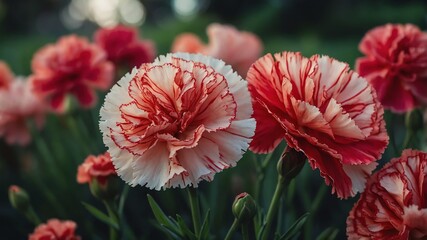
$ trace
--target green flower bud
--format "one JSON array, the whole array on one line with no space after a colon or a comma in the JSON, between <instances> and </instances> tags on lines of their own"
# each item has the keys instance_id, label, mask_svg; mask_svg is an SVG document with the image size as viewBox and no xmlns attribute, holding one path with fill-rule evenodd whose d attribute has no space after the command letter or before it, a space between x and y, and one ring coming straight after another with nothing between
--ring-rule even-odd
<instances>
[{"instance_id":1,"label":"green flower bud","mask_svg":"<svg viewBox=\"0 0 427 240\"><path fill-rule=\"evenodd\" d=\"M249 193L244 192L236 196L232 206L232 211L235 218L242 222L250 221L254 217L257 212L257 207L255 202L251 195L247 194Z\"/></svg>"},{"instance_id":2,"label":"green flower bud","mask_svg":"<svg viewBox=\"0 0 427 240\"><path fill-rule=\"evenodd\" d=\"M405 125L407 129L412 131L415 132L423 128L423 117L419 109L415 109L411 111L406 113L405 120Z\"/></svg>"},{"instance_id":3,"label":"green flower bud","mask_svg":"<svg viewBox=\"0 0 427 240\"><path fill-rule=\"evenodd\" d=\"M288 182L297 176L303 167L306 161L306 157L304 153L302 152L296 151L295 149L287 147L287 148L278 162L277 166L277 170L280 175L284 178L284 180Z\"/></svg>"},{"instance_id":4,"label":"green flower bud","mask_svg":"<svg viewBox=\"0 0 427 240\"><path fill-rule=\"evenodd\" d=\"M9 199L12 206L16 209L24 213L25 213L29 210L30 206L30 202L29 197L25 190L24 190L18 186L14 185L11 185L9 188Z\"/></svg>"},{"instance_id":5,"label":"green flower bud","mask_svg":"<svg viewBox=\"0 0 427 240\"><path fill-rule=\"evenodd\" d=\"M90 183L90 190L92 194L93 195L97 198L104 200L114 199L119 193L120 189L120 179L115 175L110 175L101 181L97 178L93 178Z\"/></svg>"}]
</instances>

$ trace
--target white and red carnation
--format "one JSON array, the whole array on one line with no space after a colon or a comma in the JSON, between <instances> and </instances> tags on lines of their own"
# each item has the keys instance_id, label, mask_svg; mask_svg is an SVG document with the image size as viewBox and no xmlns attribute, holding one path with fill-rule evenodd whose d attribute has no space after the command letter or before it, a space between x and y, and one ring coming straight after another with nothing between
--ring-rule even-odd
<instances>
[{"instance_id":1,"label":"white and red carnation","mask_svg":"<svg viewBox=\"0 0 427 240\"><path fill-rule=\"evenodd\" d=\"M222 61L202 55L184 54L170 54L160 57L150 64L144 64L123 77L110 91L100 112L101 117L100 128L103 134L103 138L119 176L131 185L141 185L158 190L162 188L191 186L196 187L201 180L211 181L216 173L235 165L248 147L254 132L255 122L252 116L252 106L246 82Z\"/></svg>"},{"instance_id":2,"label":"white and red carnation","mask_svg":"<svg viewBox=\"0 0 427 240\"><path fill-rule=\"evenodd\" d=\"M347 220L347 234L350 240L367 239L388 239L392 240L415 239L425 239L427 236L427 153L415 150L404 150L400 158L394 158L379 171L372 175L367 185L366 190L362 193L360 198L351 211Z\"/></svg>"},{"instance_id":3,"label":"white and red carnation","mask_svg":"<svg viewBox=\"0 0 427 240\"><path fill-rule=\"evenodd\" d=\"M427 33L422 31L417 27L411 24L399 25L401 24L388 24L374 28L367 33L359 44L359 49L365 56L356 60L356 69L361 76L365 77L377 91L379 100L386 108L398 113L409 111L422 104L427 105Z\"/></svg>"},{"instance_id":4,"label":"white and red carnation","mask_svg":"<svg viewBox=\"0 0 427 240\"><path fill-rule=\"evenodd\" d=\"M288 146L303 152L307 157L312 168L318 168L325 181L340 198L352 196L363 189L367 178L377 165L375 161L379 159L388 143L388 139L383 118L383 109L376 96L375 92L365 79L349 69L348 65L326 56L320 57L316 55L310 58L304 58L300 53L284 52L273 55L268 54L261 58L253 64L248 72L249 91L251 92L254 110L254 114L257 124L254 138L249 148L256 153L267 153L273 151L284 138L287 142Z\"/></svg>"},{"instance_id":5,"label":"white and red carnation","mask_svg":"<svg viewBox=\"0 0 427 240\"><path fill-rule=\"evenodd\" d=\"M49 44L38 51L34 56L32 60L32 68L33 74L31 77L34 91L38 94L46 98L53 110L60 113L65 111L66 98L68 94L74 95L82 107L89 107L93 106L97 98L95 93L95 89L106 90L111 86L114 74L114 68L111 62L107 61L107 56L103 49L94 44L90 44L85 38L83 38L73 35L60 38L56 44Z\"/></svg>"},{"instance_id":6,"label":"white and red carnation","mask_svg":"<svg viewBox=\"0 0 427 240\"><path fill-rule=\"evenodd\" d=\"M190 33L185 33L178 36L175 38L172 48L172 52L179 52L200 53L220 59L233 67L240 75L244 77L252 63L257 60L262 52L263 48L261 40L256 35L252 33L238 30L233 26L214 23L207 26L207 33L209 40L209 44L203 44L199 37Z\"/></svg>"}]
</instances>

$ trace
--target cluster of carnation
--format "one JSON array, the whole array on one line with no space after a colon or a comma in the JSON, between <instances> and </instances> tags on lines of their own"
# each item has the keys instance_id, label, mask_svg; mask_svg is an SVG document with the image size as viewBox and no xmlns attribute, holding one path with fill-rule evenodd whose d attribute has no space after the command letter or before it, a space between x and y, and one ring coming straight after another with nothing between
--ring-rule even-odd
<instances>
[{"instance_id":1,"label":"cluster of carnation","mask_svg":"<svg viewBox=\"0 0 427 240\"><path fill-rule=\"evenodd\" d=\"M30 129L28 121L34 119L36 127L41 128L43 124L44 115L49 111L56 113L64 113L69 106L69 95L74 96L80 105L86 108L93 107L97 99L95 90L106 91L113 85L114 73L120 66L125 65L130 69L143 63L150 62L154 59L155 49L151 41L138 39L138 32L133 28L121 26L108 29L100 29L95 34L95 43L90 43L86 38L73 35L62 37L56 43L45 46L34 54L31 64L32 74L28 77L15 77L5 62L0 62L0 99L1 103L0 110L0 135L10 144L27 145L31 139Z\"/></svg>"},{"instance_id":2,"label":"cluster of carnation","mask_svg":"<svg viewBox=\"0 0 427 240\"><path fill-rule=\"evenodd\" d=\"M108 152L98 156L89 156L78 169L77 182L91 184L95 179L103 185L109 176L116 174L132 186L139 185L158 190L174 187L197 187L201 180L212 181L216 173L236 165L248 148L255 153L269 153L285 140L288 147L304 154L313 169L318 169L325 182L339 198L347 198L363 192L347 220L347 234L350 239L422 239L427 237L427 200L426 195L427 153L415 150L405 150L400 157L393 160L371 176L389 141L384 119L384 108L400 113L409 111L427 102L427 34L412 25L385 25L372 30L361 40L360 49L366 56L358 58L355 72L347 64L327 56L316 55L307 57L295 52L283 52L259 57L262 50L261 41L253 34L239 31L231 26L213 24L208 27L209 44L205 45L193 33L178 36L172 47L173 53L154 58L155 52L151 42L138 40L136 31L120 26L113 29L103 29L95 34L95 45L77 36L64 37L55 44L46 46L35 55L32 64L33 74L28 82L32 87L28 99L35 105L47 102L53 111L62 112L66 109L66 96L72 93L83 107L93 106L96 100L95 89L109 90L100 111L100 128ZM53 220L35 229L35 233L57 234L74 233L75 224ZM22 83L15 79L7 68L0 65L4 78L0 78L0 91L25 91ZM0 127L3 122L10 125L0 132L9 141L25 141L9 135L7 130L22 127L11 124L19 121L0 118ZM113 85L114 69L124 64L134 68ZM14 105L10 108L24 112L19 119L30 115L38 118L44 107L31 107L31 113Z\"/></svg>"}]
</instances>

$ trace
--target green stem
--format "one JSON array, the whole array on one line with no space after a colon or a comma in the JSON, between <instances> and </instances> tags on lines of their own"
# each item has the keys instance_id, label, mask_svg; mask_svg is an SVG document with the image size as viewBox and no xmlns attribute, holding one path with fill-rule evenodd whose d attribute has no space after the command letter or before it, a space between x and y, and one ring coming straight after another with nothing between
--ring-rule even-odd
<instances>
[{"instance_id":1,"label":"green stem","mask_svg":"<svg viewBox=\"0 0 427 240\"><path fill-rule=\"evenodd\" d=\"M86 154L90 154L93 153L90 148L87 142L85 141L89 140L82 136L82 134L78 126L75 118L70 114L66 117L66 123L68 126L68 127L74 136L75 139L80 142L80 146L82 146L86 152Z\"/></svg>"},{"instance_id":2,"label":"green stem","mask_svg":"<svg viewBox=\"0 0 427 240\"><path fill-rule=\"evenodd\" d=\"M33 223L36 227L37 226L41 224L41 220L40 219L32 207L30 207L26 213L25 214L25 215L29 221Z\"/></svg>"},{"instance_id":3,"label":"green stem","mask_svg":"<svg viewBox=\"0 0 427 240\"><path fill-rule=\"evenodd\" d=\"M242 224L242 232L243 240L248 240L250 239L249 234L249 225L250 221L246 221L248 222Z\"/></svg>"},{"instance_id":4,"label":"green stem","mask_svg":"<svg viewBox=\"0 0 427 240\"><path fill-rule=\"evenodd\" d=\"M107 200L103 201L107 209L108 214L109 216L114 222L119 223L119 219L118 218L116 204L115 206L114 200ZM118 240L118 232L114 227L110 226L109 230L110 236L110 240Z\"/></svg>"},{"instance_id":5,"label":"green stem","mask_svg":"<svg viewBox=\"0 0 427 240\"><path fill-rule=\"evenodd\" d=\"M395 118L393 114L391 113L390 113L391 115L390 120L391 118L391 126L389 130L389 133L391 145L394 151L394 153L396 156L399 155L397 146L395 136L395 128L394 130L395 122Z\"/></svg>"},{"instance_id":6,"label":"green stem","mask_svg":"<svg viewBox=\"0 0 427 240\"><path fill-rule=\"evenodd\" d=\"M401 150L403 150L409 147L415 134L413 130L408 129L406 133L402 148L404 148Z\"/></svg>"},{"instance_id":7,"label":"green stem","mask_svg":"<svg viewBox=\"0 0 427 240\"><path fill-rule=\"evenodd\" d=\"M262 234L261 239L264 240L268 239L269 234L272 223L275 216L277 212L281 196L282 196L283 190L285 185L284 182L284 178L279 174L278 180L274 194L267 213L265 225L265 228Z\"/></svg>"},{"instance_id":8,"label":"green stem","mask_svg":"<svg viewBox=\"0 0 427 240\"><path fill-rule=\"evenodd\" d=\"M276 233L278 233L280 234L282 230L283 220L283 214L284 204L285 198L281 198L279 203L277 221L277 226Z\"/></svg>"},{"instance_id":9,"label":"green stem","mask_svg":"<svg viewBox=\"0 0 427 240\"><path fill-rule=\"evenodd\" d=\"M231 240L232 238L232 237L237 229L239 225L239 222L237 218L235 218L232 225L229 230L224 240Z\"/></svg>"},{"instance_id":10,"label":"green stem","mask_svg":"<svg viewBox=\"0 0 427 240\"><path fill-rule=\"evenodd\" d=\"M258 159L254 159L256 163L257 167L257 176L258 176L255 187L254 194L255 200L259 203L261 202L259 198L263 182L264 181L266 168L267 168L272 158L274 151L270 153L269 153L262 162L261 164L258 164Z\"/></svg>"},{"instance_id":11,"label":"green stem","mask_svg":"<svg viewBox=\"0 0 427 240\"><path fill-rule=\"evenodd\" d=\"M200 210L197 192L197 189L188 187L187 190L188 195L190 203L190 205L192 216L194 229L196 237L199 237L200 233L201 224L200 219Z\"/></svg>"},{"instance_id":12,"label":"green stem","mask_svg":"<svg viewBox=\"0 0 427 240\"><path fill-rule=\"evenodd\" d=\"M325 184L321 184L320 188L317 193L312 202L310 209L309 208L310 215L306 221L304 228L304 235L305 239L311 239L312 235L313 221L314 217L317 212L322 201L327 191L327 188Z\"/></svg>"}]
</instances>

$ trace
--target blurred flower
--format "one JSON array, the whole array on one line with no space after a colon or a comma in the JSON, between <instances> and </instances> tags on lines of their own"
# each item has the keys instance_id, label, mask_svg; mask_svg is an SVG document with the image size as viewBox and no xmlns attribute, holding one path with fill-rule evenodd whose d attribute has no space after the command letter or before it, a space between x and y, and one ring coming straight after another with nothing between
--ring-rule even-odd
<instances>
[{"instance_id":1,"label":"blurred flower","mask_svg":"<svg viewBox=\"0 0 427 240\"><path fill-rule=\"evenodd\" d=\"M360 75L366 77L376 90L380 101L386 109L390 109L395 112L405 112L411 110L421 103L427 104L427 33L421 31L416 26L409 24L404 25L394 24L388 24L370 30L364 37L359 46L360 51L367 56L358 59L356 63L356 68Z\"/></svg>"},{"instance_id":2,"label":"blurred flower","mask_svg":"<svg viewBox=\"0 0 427 240\"><path fill-rule=\"evenodd\" d=\"M315 55L309 59L304 57L299 53L284 52L273 55L268 54L260 59L251 66L247 77L254 107L254 117L257 123L254 139L251 143L250 149L257 153L264 153L271 152L284 138L287 142L288 146L304 153L307 157L312 168L318 168L327 185L332 184L332 192L336 192L339 198L344 198L355 195L359 191L363 190L366 180L376 165L375 161L379 158L387 145L388 139L383 118L383 109L376 97L375 93L367 81L349 69L348 65L326 56L322 57Z\"/></svg>"},{"instance_id":3,"label":"blurred flower","mask_svg":"<svg viewBox=\"0 0 427 240\"><path fill-rule=\"evenodd\" d=\"M113 62L117 67L121 66L125 66L127 70L131 69L136 66L137 67L144 63L148 63L154 60L156 52L153 42L148 40L138 40L138 32L136 28L128 27L120 25L112 28L100 28L94 35L95 43L102 47L106 52L109 60Z\"/></svg>"},{"instance_id":4,"label":"blurred flower","mask_svg":"<svg viewBox=\"0 0 427 240\"><path fill-rule=\"evenodd\" d=\"M27 212L30 207L30 202L29 197L26 191L21 188L20 187L15 185L11 185L8 192L9 200L11 204L14 208L19 210L22 212Z\"/></svg>"},{"instance_id":5,"label":"blurred flower","mask_svg":"<svg viewBox=\"0 0 427 240\"><path fill-rule=\"evenodd\" d=\"M379 171L372 175L365 190L351 211L347 220L347 234L350 240L363 239L425 239L427 236L427 202L426 194L427 172L427 153L415 150L404 150L401 157L393 159Z\"/></svg>"},{"instance_id":6,"label":"blurred flower","mask_svg":"<svg viewBox=\"0 0 427 240\"><path fill-rule=\"evenodd\" d=\"M8 65L5 62L1 61L0 62L0 89L8 88L10 84L14 78L14 76Z\"/></svg>"},{"instance_id":7,"label":"blurred flower","mask_svg":"<svg viewBox=\"0 0 427 240\"><path fill-rule=\"evenodd\" d=\"M255 122L251 117L252 107L246 82L221 61L207 56L188 54L171 54L157 58L152 64L145 64L126 75L111 89L100 112L101 117L100 126L104 140L119 175L132 186L140 184L152 189L175 187L197 186L202 179L211 181L216 173L236 164L246 150L254 132Z\"/></svg>"},{"instance_id":8,"label":"blurred flower","mask_svg":"<svg viewBox=\"0 0 427 240\"><path fill-rule=\"evenodd\" d=\"M67 221L61 221L57 219L49 219L46 224L42 224L37 227L36 228L33 233L29 235L29 240L81 240L80 236L75 235L75 230L77 226L75 222L66 220Z\"/></svg>"},{"instance_id":9,"label":"blurred flower","mask_svg":"<svg viewBox=\"0 0 427 240\"><path fill-rule=\"evenodd\" d=\"M31 136L30 129L27 123L28 119L34 119L36 127L40 128L44 125L45 105L39 97L33 93L30 82L24 79L19 78L14 80L10 83L9 88L4 89L0 89L0 137L4 138L8 144L12 144L27 145L31 140Z\"/></svg>"},{"instance_id":10,"label":"blurred flower","mask_svg":"<svg viewBox=\"0 0 427 240\"><path fill-rule=\"evenodd\" d=\"M182 34L175 38L172 48L172 52L179 52L200 53L220 59L233 66L233 67L241 76L245 77L248 70L252 63L253 63L259 58L263 48L261 40L257 36L252 33L238 30L232 26L228 25L223 25L214 23L209 25L207 28L207 32L209 39L209 45L204 45L196 35L188 33Z\"/></svg>"},{"instance_id":11,"label":"blurred flower","mask_svg":"<svg viewBox=\"0 0 427 240\"><path fill-rule=\"evenodd\" d=\"M111 85L113 78L113 66L110 62L106 60L106 54L100 47L89 43L86 39L71 35L72 36L63 37L55 44L48 45L38 51L33 58L32 63L32 68L33 74L31 78L33 86L35 92L47 98L53 110L59 113L64 112L66 107L65 102L67 94L73 94L83 107L90 107L96 102L96 97L94 89L107 90Z\"/></svg>"},{"instance_id":12,"label":"blurred flower","mask_svg":"<svg viewBox=\"0 0 427 240\"><path fill-rule=\"evenodd\" d=\"M97 156L91 155L87 157L84 161L78 168L77 178L77 182L82 184L91 182L93 178L97 178L100 184L104 184L107 178L111 175L117 175L109 153L107 152Z\"/></svg>"}]
</instances>

